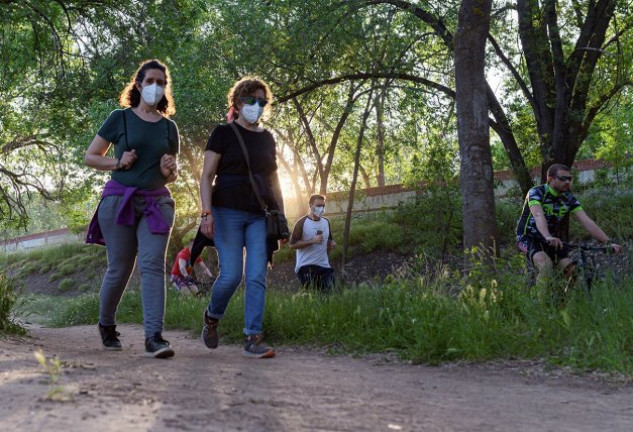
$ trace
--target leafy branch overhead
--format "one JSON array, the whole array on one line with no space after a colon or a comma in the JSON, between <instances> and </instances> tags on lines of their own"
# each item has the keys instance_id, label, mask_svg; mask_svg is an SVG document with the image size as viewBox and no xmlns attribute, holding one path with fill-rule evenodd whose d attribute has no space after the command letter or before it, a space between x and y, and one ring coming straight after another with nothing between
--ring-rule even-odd
<instances>
[{"instance_id":1,"label":"leafy branch overhead","mask_svg":"<svg viewBox=\"0 0 633 432\"><path fill-rule=\"evenodd\" d=\"M177 112L174 118L181 134L181 179L174 186L181 226L176 226L177 237L185 235L189 216L196 216L201 159L210 129L226 119L226 92L236 77L256 73L270 83L276 96L272 118L266 124L277 135L279 166L287 188L286 195L303 198L310 193L349 189L353 182L355 167L363 187L410 181L426 168L418 163L432 160L426 152L440 142L449 155L459 147L455 114L458 13L464 1L334 0L207 1L197 0L160 1L106 0L0 0L0 168L0 211L15 222L25 222L30 193L78 202L91 200L105 177L83 168L83 153L106 116L117 107L118 95L142 59L162 58L171 68ZM603 139L606 130L619 129L611 136L629 136L630 123L609 121L611 116L622 118L631 102L633 15L626 0L598 0L587 2L517 0L492 5L485 47L485 96L488 106L487 123L496 167L510 167L524 192L533 184L530 167L558 162L570 164L580 156L593 156L603 147L616 148ZM364 107L372 90L372 115L363 121ZM360 131L364 137L359 155L356 151ZM459 161L454 160L452 176L458 175Z\"/></svg>"}]
</instances>

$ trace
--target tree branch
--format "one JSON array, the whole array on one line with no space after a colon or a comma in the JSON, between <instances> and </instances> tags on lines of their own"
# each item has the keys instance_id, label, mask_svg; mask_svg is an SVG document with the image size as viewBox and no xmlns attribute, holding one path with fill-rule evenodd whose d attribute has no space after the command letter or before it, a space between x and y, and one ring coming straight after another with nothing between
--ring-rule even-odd
<instances>
[{"instance_id":1,"label":"tree branch","mask_svg":"<svg viewBox=\"0 0 633 432\"><path fill-rule=\"evenodd\" d=\"M501 60L506 66L511 73L514 78L521 89L524 95L535 111L536 109L536 104L534 98L527 85L523 79L520 74L504 53L494 37L489 34L488 37L488 41L490 42L498 56Z\"/></svg>"},{"instance_id":2,"label":"tree branch","mask_svg":"<svg viewBox=\"0 0 633 432\"><path fill-rule=\"evenodd\" d=\"M371 79L384 78L414 82L420 84L433 88L443 93L452 98L455 98L455 91L441 84L413 75L405 73L383 72L371 72L369 73L361 73L347 74L337 77L315 82L288 94L277 98L277 103L283 103L298 96L324 86L336 84L346 81L350 81Z\"/></svg>"}]
</instances>

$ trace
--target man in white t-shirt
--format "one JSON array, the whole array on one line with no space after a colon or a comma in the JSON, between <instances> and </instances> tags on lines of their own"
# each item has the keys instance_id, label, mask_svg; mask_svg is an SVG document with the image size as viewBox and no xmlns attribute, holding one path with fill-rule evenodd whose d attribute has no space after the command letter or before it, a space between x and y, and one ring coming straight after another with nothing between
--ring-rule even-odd
<instances>
[{"instance_id":1,"label":"man in white t-shirt","mask_svg":"<svg viewBox=\"0 0 633 432\"><path fill-rule=\"evenodd\" d=\"M336 244L332 238L329 220L323 217L325 206L325 195L312 195L309 200L310 212L297 221L294 227L290 242L290 248L297 249L295 271L303 287L313 287L318 290L324 292L330 291L334 283L334 272L329 262L329 252Z\"/></svg>"}]
</instances>

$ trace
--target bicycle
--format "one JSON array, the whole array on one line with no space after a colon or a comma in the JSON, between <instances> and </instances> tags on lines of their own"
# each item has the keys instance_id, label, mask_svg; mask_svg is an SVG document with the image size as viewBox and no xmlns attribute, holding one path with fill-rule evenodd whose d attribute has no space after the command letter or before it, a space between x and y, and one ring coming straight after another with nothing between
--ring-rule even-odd
<instances>
[{"instance_id":1,"label":"bicycle","mask_svg":"<svg viewBox=\"0 0 633 432\"><path fill-rule=\"evenodd\" d=\"M593 282L600 277L599 264L597 263L596 256L591 252L609 253L613 252L611 246L596 246L583 242L578 243L572 242L563 242L564 247L568 248L570 252L569 257L572 261L564 271L560 278L555 277L551 282L555 285L550 287L551 290L549 296L553 297L547 301L564 307L570 289L574 286L579 277L582 280L584 289L587 295L591 294ZM533 287L536 283L536 277L537 271L529 258L526 258L526 262L528 281L529 286Z\"/></svg>"},{"instance_id":2,"label":"bicycle","mask_svg":"<svg viewBox=\"0 0 633 432\"><path fill-rule=\"evenodd\" d=\"M579 243L569 242L563 242L564 246L570 249L572 253L572 263L575 267L573 270L575 275L580 274L584 283L585 293L590 294L594 280L599 279L599 264L597 264L595 255L590 252L612 253L615 251L609 246L596 246L583 242Z\"/></svg>"}]
</instances>

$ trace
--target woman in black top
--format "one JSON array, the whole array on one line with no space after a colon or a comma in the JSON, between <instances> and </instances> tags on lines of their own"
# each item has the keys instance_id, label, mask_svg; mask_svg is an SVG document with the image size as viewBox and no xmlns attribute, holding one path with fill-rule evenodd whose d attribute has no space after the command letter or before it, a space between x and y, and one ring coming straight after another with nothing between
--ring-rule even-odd
<instances>
[{"instance_id":1,"label":"woman in black top","mask_svg":"<svg viewBox=\"0 0 633 432\"><path fill-rule=\"evenodd\" d=\"M276 144L270 132L260 127L259 123L264 112L269 109L272 94L267 84L259 78L246 77L236 82L228 94L229 122L233 120L244 141L249 157L251 170L259 190L254 190L249 178L248 166L241 146L235 132L229 124L218 125L212 132L207 143L200 187L202 210L200 231L207 237L214 240L219 262L219 274L213 286L209 306L205 311L202 338L206 346L213 349L218 346L217 325L242 278L244 268L245 278L245 323L244 332L246 339L243 355L250 357L261 358L274 357L275 351L263 343L262 336L267 270L267 247L265 215L255 193L259 192L269 208L283 211L283 200L278 181L276 158ZM246 249L246 262L244 267L244 248Z\"/></svg>"}]
</instances>

